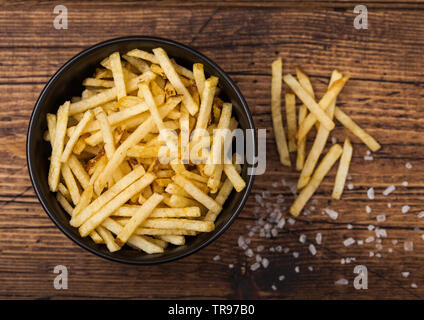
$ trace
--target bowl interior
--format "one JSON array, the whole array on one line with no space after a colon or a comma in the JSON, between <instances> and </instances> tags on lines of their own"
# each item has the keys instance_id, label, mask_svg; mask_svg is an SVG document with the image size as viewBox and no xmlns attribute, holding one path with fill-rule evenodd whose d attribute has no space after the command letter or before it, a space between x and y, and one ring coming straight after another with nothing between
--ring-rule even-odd
<instances>
[{"instance_id":1,"label":"bowl interior","mask_svg":"<svg viewBox=\"0 0 424 320\"><path fill-rule=\"evenodd\" d=\"M79 96L83 89L82 83L83 79L91 75L102 59L117 51L123 54L132 49L137 48L149 51L156 47L161 46L180 64L190 69L194 63L199 62L204 64L206 76L214 75L220 79L219 83L225 100L233 103L233 109L242 129L253 129L253 123L246 104L235 86L222 70L209 60L191 49L170 41L161 39L140 37L131 37L111 40L97 45L84 51L70 60L56 73L45 87L38 100L32 115L28 132L27 151L28 166L33 184L37 194L45 210L60 229L68 236L84 248L103 257L126 263L149 264L169 261L182 257L195 251L209 243L226 229L243 206L253 182L253 176L247 174L247 164L243 164L242 175L247 183L247 188L239 193L233 191L224 205L224 208L217 220L215 231L208 233L202 233L195 237L187 237L185 246L170 246L161 254L148 255L127 247L117 252L110 253L104 245L96 245L89 237L81 238L77 229L69 226L69 217L56 200L55 194L49 191L47 180L49 165L48 158L51 152L50 144L43 140L43 133L47 128L46 113L56 113L58 106L73 96Z\"/></svg>"}]
</instances>

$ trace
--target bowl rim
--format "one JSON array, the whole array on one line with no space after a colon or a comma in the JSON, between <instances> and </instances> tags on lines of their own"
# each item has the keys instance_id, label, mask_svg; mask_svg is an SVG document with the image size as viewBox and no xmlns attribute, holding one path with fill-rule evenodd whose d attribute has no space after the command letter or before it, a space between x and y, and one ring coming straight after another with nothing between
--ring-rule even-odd
<instances>
[{"instance_id":1,"label":"bowl rim","mask_svg":"<svg viewBox=\"0 0 424 320\"><path fill-rule=\"evenodd\" d=\"M181 259L196 252L205 247L220 237L229 227L240 213L246 202L254 182L255 174L248 175L248 180L241 200L228 220L216 233L195 247L189 248L174 256L166 257L162 256L149 260L136 260L108 255L86 244L79 238L75 236L57 219L53 210L50 210L38 187L38 183L35 179L32 164L33 162L30 155L30 146L32 139L32 132L34 128L36 119L36 115L39 111L41 102L52 85L65 70L81 58L95 50L116 43L132 41L150 41L177 47L194 55L202 59L208 63L210 67L219 73L220 77L224 78L229 84L231 88L235 93L247 118L250 129L253 129L253 150L256 150L256 135L255 128L252 116L247 104L240 90L230 77L215 63L210 59L196 50L190 47L175 41L158 37L144 36L124 36L103 41L95 44L79 52L61 66L48 81L42 90L34 106L31 114L27 131L26 148L26 157L29 176L36 195L44 210L56 226L70 239L79 246L101 258L125 264L138 265L151 265L174 261Z\"/></svg>"}]
</instances>

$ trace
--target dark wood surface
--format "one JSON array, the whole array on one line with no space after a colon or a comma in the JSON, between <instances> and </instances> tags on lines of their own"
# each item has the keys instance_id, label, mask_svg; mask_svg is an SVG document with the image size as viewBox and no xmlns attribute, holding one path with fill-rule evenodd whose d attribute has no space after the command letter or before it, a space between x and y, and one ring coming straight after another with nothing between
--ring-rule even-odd
<instances>
[{"instance_id":1,"label":"dark wood surface","mask_svg":"<svg viewBox=\"0 0 424 320\"><path fill-rule=\"evenodd\" d=\"M69 15L68 31L53 29L53 2L20 2L6 1L0 7L0 298L66 298L155 298L200 299L204 298L319 299L420 299L424 298L424 239L424 219L418 219L417 214L424 209L424 143L423 139L424 117L424 4L418 1L369 1L369 30L356 30L353 26L353 1L267 2L145 2L91 1L87 3L65 2ZM83 250L63 235L48 218L35 196L28 176L25 152L26 131L32 108L41 90L50 77L63 63L86 47L106 39L126 35L151 35L173 39L192 46L214 60L237 82L251 108L257 128L268 128L266 175L256 177L252 193L243 211L230 228L217 241L195 254L175 262L149 267L127 266L103 260ZM339 105L373 135L383 146L371 162L363 159L367 148L352 136L354 151L351 170L353 190L346 190L341 201L332 201L330 196L335 173L334 167L314 197L317 201L313 213L300 217L294 225L287 225L272 239L260 238L257 234L252 238L251 247L266 246L261 255L270 259L269 268L250 271L253 258L248 258L237 245L239 235L247 236L247 226L255 224L256 196L267 190L271 195L265 202L275 203L279 193L285 197L284 208L293 200L293 194L280 180L295 183L298 173L279 164L271 127L270 102L270 63L276 56L283 56L285 72L293 72L297 64L310 74L318 96L323 94L331 71L335 68L352 77L339 98ZM382 239L382 250L377 250L375 242L345 247L342 242L350 236L360 241L375 234L366 228L370 223L387 229L387 238ZM67 266L69 271L69 289L58 291L53 288L53 267L60 264ZM353 267L359 264L366 265L369 273L369 289L360 291L353 288ZM307 246L322 232L323 244L316 246L318 253L312 257ZM339 212L339 218L335 221L320 212L328 207ZM397 185L396 192L384 197L381 192L391 184ZM278 245L290 248L289 254L268 251ZM334 134L341 142L347 132L338 125ZM376 198L372 201L367 198L367 190L370 186L376 189ZM404 241L414 241L413 252L404 251ZM334 282L342 278L350 280L348 286L337 286ZM355 257L357 261L341 265L341 258ZM401 214L402 205L412 206L410 212ZM386 214L386 222L376 222L376 216ZM300 234L307 235L306 245L298 241ZM381 254L381 258L368 256L370 251ZM365 212L366 204L372 207L371 215ZM406 271L411 273L407 279L400 275ZM278 275L285 275L285 281L279 282ZM407 161L413 165L412 170L405 167ZM299 257L294 259L293 251L299 252ZM222 258L217 261L212 260L217 254ZM408 188L400 185L408 180ZM410 288L414 282L419 288Z\"/></svg>"}]
</instances>

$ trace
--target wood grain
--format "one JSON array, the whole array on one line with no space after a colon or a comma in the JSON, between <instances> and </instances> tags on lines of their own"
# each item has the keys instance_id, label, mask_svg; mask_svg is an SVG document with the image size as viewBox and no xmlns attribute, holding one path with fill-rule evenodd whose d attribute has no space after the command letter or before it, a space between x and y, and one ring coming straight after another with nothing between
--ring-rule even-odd
<instances>
[{"instance_id":1,"label":"wood grain","mask_svg":"<svg viewBox=\"0 0 424 320\"><path fill-rule=\"evenodd\" d=\"M369 30L356 30L353 26L353 1L286 2L166 2L68 2L69 30L53 29L53 3L33 1L22 3L6 1L0 4L0 231L0 298L88 299L93 298L154 298L203 299L207 298L334 299L420 299L424 298L424 242L421 238L424 219L418 219L417 215L424 207L424 143L422 136L424 125L424 87L422 54L424 47L424 9L420 1L369 1ZM227 232L210 246L182 260L162 265L146 267L127 266L103 260L81 249L62 234L47 217L35 196L28 177L25 154L26 132L30 114L38 95L49 78L63 63L86 47L103 40L124 35L151 35L169 38L193 46L219 64L237 83L249 104L257 128L267 128L267 169L265 175L256 177L254 188L244 210ZM384 146L371 161L363 161L367 148L338 125L333 134L341 142L347 134L352 138L354 149L351 171L353 190L346 190L341 201L332 201L330 197L335 174L334 168L318 190L313 212L280 230L276 238L268 239L253 235L251 247L266 246L261 255L270 259L269 268L251 272L252 262L237 245L239 235L247 236L247 227L255 224L257 212L265 212L254 199L265 191L271 193L265 202L276 203L278 195L283 194L282 210L293 201L293 193L280 182L295 183L298 173L280 166L273 138L269 104L270 96L270 63L277 56L283 56L285 72L294 72L295 65L300 65L311 77L318 96L323 94L333 68L352 76L337 103ZM375 234L367 229L370 223L387 229L388 237L382 240L383 250L378 250L375 243L345 247L342 242L349 237L362 240ZM353 289L353 267L358 264L367 265L369 273L369 290L363 291ZM53 267L61 263L69 268L69 289L61 291L53 289ZM323 234L323 245L317 245L318 255L312 256L307 249L319 232ZM332 220L320 212L328 207L339 212L339 219ZM393 194L384 197L381 192L392 183L398 187ZM289 254L268 251L278 245L289 248ZM414 241L414 251L408 252L403 249L403 241ZM366 192L372 186L376 191L375 201L368 200ZM340 278L349 279L349 286L337 286L333 283ZM341 265L341 258L356 257L356 262ZM387 220L377 224L376 215L386 214ZM402 205L412 206L409 213L401 214ZM301 244L298 239L301 234L307 235L307 244ZM381 253L381 258L368 256L370 251ZM407 279L400 276L403 270L411 273ZM365 212L365 205L371 205L371 215ZM278 282L278 275L285 275L285 281ZM405 167L407 161L413 165L412 170ZM411 283L417 283L418 289L410 288ZM299 252L299 257L294 259L293 251ZM295 272L295 266L300 266L300 273ZM408 188L400 185L408 180ZM213 262L214 255L222 258Z\"/></svg>"}]
</instances>

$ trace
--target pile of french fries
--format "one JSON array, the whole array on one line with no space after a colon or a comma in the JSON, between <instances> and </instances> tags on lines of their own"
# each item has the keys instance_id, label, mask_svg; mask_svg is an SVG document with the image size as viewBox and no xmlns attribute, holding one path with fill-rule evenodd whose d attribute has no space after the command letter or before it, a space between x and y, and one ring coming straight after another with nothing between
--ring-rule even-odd
<instances>
[{"instance_id":1,"label":"pile of french fries","mask_svg":"<svg viewBox=\"0 0 424 320\"><path fill-rule=\"evenodd\" d=\"M317 189L324 178L338 159L340 160L332 195L333 199L341 199L352 156L353 150L350 140L346 137L343 147L338 144L334 144L318 165L319 160L328 140L330 133L335 128L334 118L347 128L373 151L378 151L381 147L377 141L358 125L336 105L336 99L348 80L349 76L344 76L336 70L332 72L327 91L319 101L316 99L310 79L300 68L296 68L296 78L290 74L283 75L283 68L282 59L278 58L272 64L271 97L271 108L274 133L281 164L291 167L290 152L297 151L296 170L301 171L297 186L297 190L302 190L290 208L290 212L294 217L298 216ZM285 93L285 100L287 127L287 139L285 134L281 111L281 98L283 81L289 88L291 92ZM306 158L306 138L308 134L315 126L316 132L313 144ZM296 96L303 103L296 114Z\"/></svg>"},{"instance_id":2,"label":"pile of french fries","mask_svg":"<svg viewBox=\"0 0 424 320\"><path fill-rule=\"evenodd\" d=\"M210 160L216 156L224 156L226 151L220 136L215 136L214 129L236 129L239 123L232 115L232 105L219 99L218 79L213 76L206 79L202 64L194 64L192 71L178 64L161 48L155 48L152 53L134 48L121 57L118 51L105 58L92 77L86 78L83 82L85 89L80 97L74 97L59 107L56 114L47 114L47 130L44 135L45 141L50 141L52 149L48 179L50 191L57 192L57 200L70 216L70 225L77 228L82 237L90 236L95 243L105 244L111 252L120 250L125 244L150 254L163 252L168 244L185 245L185 237L214 230L214 223L233 188L239 193L246 185L240 174L241 166L230 161L222 164L211 161L194 163L188 153L198 144L204 144L204 138L195 134L200 130L206 130L209 134L207 138L210 148L203 148L199 158ZM173 140L178 149L176 158L170 157L168 153L161 155L162 147ZM168 156L168 161L160 161Z\"/></svg>"}]
</instances>

